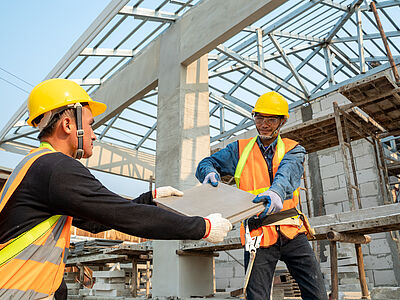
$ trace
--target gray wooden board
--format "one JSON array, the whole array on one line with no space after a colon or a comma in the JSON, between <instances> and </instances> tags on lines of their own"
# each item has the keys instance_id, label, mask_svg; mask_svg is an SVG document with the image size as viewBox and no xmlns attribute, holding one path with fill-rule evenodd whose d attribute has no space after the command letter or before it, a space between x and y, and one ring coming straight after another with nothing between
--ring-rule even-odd
<instances>
[{"instance_id":1,"label":"gray wooden board","mask_svg":"<svg viewBox=\"0 0 400 300\"><path fill-rule=\"evenodd\" d=\"M371 234L381 232L387 232L395 230L400 230L400 203L385 205L334 214L315 217L309 219L311 225L315 230L317 240L326 240L326 234L330 231L334 231L348 233ZM231 249L237 249L242 248L239 237L239 228L235 228L237 229L230 232L223 242L216 244L209 243L203 240L199 241L183 241L181 245L181 250L214 251L221 251Z\"/></svg>"},{"instance_id":2,"label":"gray wooden board","mask_svg":"<svg viewBox=\"0 0 400 300\"><path fill-rule=\"evenodd\" d=\"M155 199L159 206L166 209L182 214L190 216L200 216L205 217L212 213L221 213L223 217L228 219L232 224L241 221L262 211L262 204L257 204L251 203L255 196L249 193L228 185L221 183L219 183L217 187L212 187L211 185L207 184L202 185L186 190L183 197L170 197Z\"/></svg>"}]
</instances>

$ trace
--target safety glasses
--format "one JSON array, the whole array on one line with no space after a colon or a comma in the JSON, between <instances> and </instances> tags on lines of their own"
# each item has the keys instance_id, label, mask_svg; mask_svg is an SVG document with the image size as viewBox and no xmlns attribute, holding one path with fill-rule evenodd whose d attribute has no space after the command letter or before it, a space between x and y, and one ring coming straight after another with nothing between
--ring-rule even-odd
<instances>
[{"instance_id":1,"label":"safety glasses","mask_svg":"<svg viewBox=\"0 0 400 300\"><path fill-rule=\"evenodd\" d=\"M281 118L280 116L265 116L257 115L253 117L256 124L262 124L264 121L267 125L274 126L280 124Z\"/></svg>"}]
</instances>

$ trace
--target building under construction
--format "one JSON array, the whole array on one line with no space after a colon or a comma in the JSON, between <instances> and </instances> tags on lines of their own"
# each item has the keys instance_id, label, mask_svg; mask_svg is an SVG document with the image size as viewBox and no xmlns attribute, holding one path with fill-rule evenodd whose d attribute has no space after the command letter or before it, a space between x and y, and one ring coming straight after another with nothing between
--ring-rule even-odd
<instances>
[{"instance_id":1,"label":"building under construction","mask_svg":"<svg viewBox=\"0 0 400 300\"><path fill-rule=\"evenodd\" d=\"M258 97L268 91L278 91L289 101L290 117L280 134L297 141L307 150L304 175L302 180L300 209L307 215L316 232L316 239L310 242L319 261L331 299L400 299L400 152L400 1L324 0L111 0L108 5L45 78L69 78L85 88L92 98L108 104L106 112L96 118L95 131L98 136L91 159L82 160L88 168L149 182L149 188L169 185L185 191L199 184L194 175L200 160L235 140L257 136L251 112ZM71 299L191 298L195 297L240 298L244 279L243 254L237 223L223 243L215 245L202 241L148 241L113 231L93 235L73 228L72 246L65 275ZM38 145L37 130L26 125L28 113L25 102L0 132L0 149L24 155ZM300 297L299 289L283 264L279 263L275 275L272 299L295 299ZM1 182L6 179L11 170L3 169L0 175ZM232 178L224 177L224 183L233 184ZM225 205L216 200L216 211Z\"/></svg>"}]
</instances>

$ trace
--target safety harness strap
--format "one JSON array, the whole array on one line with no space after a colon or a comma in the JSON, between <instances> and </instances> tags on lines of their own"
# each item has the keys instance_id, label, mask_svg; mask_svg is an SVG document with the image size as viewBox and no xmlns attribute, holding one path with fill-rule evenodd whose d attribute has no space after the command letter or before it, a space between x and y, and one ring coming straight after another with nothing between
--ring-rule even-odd
<instances>
[{"instance_id":1,"label":"safety harness strap","mask_svg":"<svg viewBox=\"0 0 400 300\"><path fill-rule=\"evenodd\" d=\"M82 106L80 103L76 103L75 106L76 118L77 134L78 142L78 146L76 151L75 156L76 159L80 159L82 158L84 153L83 146L83 137L84 133L82 123Z\"/></svg>"},{"instance_id":2,"label":"safety harness strap","mask_svg":"<svg viewBox=\"0 0 400 300\"><path fill-rule=\"evenodd\" d=\"M255 229L257 229L263 226L270 225L279 221L283 220L287 218L298 217L299 215L298 211L294 208L289 209L281 211L273 214L267 215L267 216L263 218L259 218L256 216L252 217L248 219L248 224L249 228L251 231Z\"/></svg>"}]
</instances>

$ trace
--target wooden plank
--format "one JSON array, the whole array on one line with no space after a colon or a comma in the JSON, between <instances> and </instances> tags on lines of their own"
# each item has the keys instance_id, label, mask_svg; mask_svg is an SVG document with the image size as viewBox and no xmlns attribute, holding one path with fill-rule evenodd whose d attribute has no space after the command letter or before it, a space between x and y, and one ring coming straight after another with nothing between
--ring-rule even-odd
<instances>
[{"instance_id":1,"label":"wooden plank","mask_svg":"<svg viewBox=\"0 0 400 300\"><path fill-rule=\"evenodd\" d=\"M400 126L400 101L399 90L396 84L387 76L385 75L376 78L374 77L368 80L363 80L343 87L339 89L339 92L349 99L353 104L358 106L373 119L389 131L397 130Z\"/></svg>"},{"instance_id":2,"label":"wooden plank","mask_svg":"<svg viewBox=\"0 0 400 300\"><path fill-rule=\"evenodd\" d=\"M87 265L96 264L100 264L114 262L129 262L128 256L124 255L118 255L106 254L100 253L102 254L97 254L91 255L72 257L68 257L66 265L68 266L75 265L78 263L86 264Z\"/></svg>"},{"instance_id":3,"label":"wooden plank","mask_svg":"<svg viewBox=\"0 0 400 300\"><path fill-rule=\"evenodd\" d=\"M212 213L221 213L223 217L228 219L232 223L237 223L262 211L264 205L251 203L255 196L239 189L235 187L220 183L216 188L208 184L197 186L185 191L183 197L170 197L155 199L158 205L166 209L189 216L201 216L205 217Z\"/></svg>"},{"instance_id":4,"label":"wooden plank","mask_svg":"<svg viewBox=\"0 0 400 300\"><path fill-rule=\"evenodd\" d=\"M381 232L387 232L395 230L400 230L400 204L391 204L375 207L371 207L363 209L359 209L354 211L315 217L309 219L311 225L315 230L317 240L327 239L327 232L334 231L344 233L371 234ZM227 235L229 236L221 243L213 244L204 241L183 241L180 250L207 251L221 251L233 249L238 249L242 247L240 241L238 227L237 227Z\"/></svg>"}]
</instances>

